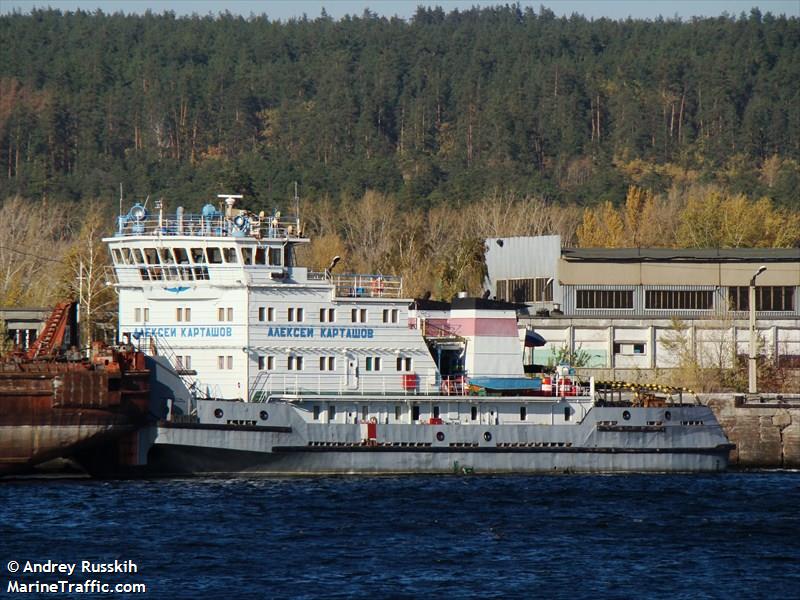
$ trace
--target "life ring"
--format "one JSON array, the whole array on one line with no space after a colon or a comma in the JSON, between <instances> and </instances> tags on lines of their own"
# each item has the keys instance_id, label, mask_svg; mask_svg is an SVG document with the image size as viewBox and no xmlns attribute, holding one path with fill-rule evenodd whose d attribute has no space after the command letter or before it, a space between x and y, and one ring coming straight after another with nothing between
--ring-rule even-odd
<instances>
[{"instance_id":1,"label":"life ring","mask_svg":"<svg viewBox=\"0 0 800 600\"><path fill-rule=\"evenodd\" d=\"M379 276L379 277L374 278L371 284L372 294L374 296L381 297L384 291L384 287L383 278Z\"/></svg>"}]
</instances>

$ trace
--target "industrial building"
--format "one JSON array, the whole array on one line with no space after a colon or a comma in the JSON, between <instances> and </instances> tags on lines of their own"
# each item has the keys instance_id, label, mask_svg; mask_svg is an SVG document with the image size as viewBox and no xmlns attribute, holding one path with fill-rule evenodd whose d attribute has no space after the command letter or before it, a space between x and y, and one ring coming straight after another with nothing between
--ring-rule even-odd
<instances>
[{"instance_id":1,"label":"industrial building","mask_svg":"<svg viewBox=\"0 0 800 600\"><path fill-rule=\"evenodd\" d=\"M527 315L520 320L536 330L548 343L534 350L533 363L551 363L560 352L581 352L588 368L613 377L633 375L624 371L668 369L678 366L681 353L689 352L700 366L731 366L738 357L747 356L749 345L749 285L755 277L756 297L756 324L759 353L779 360L781 366L800 367L800 311L797 303L800 286L800 249L644 249L561 248L560 236L490 238L486 241L487 291L495 298L527 305Z\"/></svg>"}]
</instances>

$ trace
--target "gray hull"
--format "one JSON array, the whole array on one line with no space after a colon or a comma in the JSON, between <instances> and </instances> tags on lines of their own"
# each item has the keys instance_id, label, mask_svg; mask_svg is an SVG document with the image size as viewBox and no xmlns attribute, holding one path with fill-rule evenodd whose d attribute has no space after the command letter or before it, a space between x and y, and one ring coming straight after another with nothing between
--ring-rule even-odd
<instances>
[{"instance_id":1,"label":"gray hull","mask_svg":"<svg viewBox=\"0 0 800 600\"><path fill-rule=\"evenodd\" d=\"M227 475L239 473L263 476L361 474L385 475L398 474L461 474L465 473L488 474L519 473L691 473L724 471L728 465L728 446L714 449L683 449L679 451L599 451L595 449L564 451L487 450L477 449L471 451L453 450L382 449L378 448L310 450L298 447L276 448L272 453L265 453L183 446L160 445L150 452L148 473L156 475Z\"/></svg>"},{"instance_id":2,"label":"gray hull","mask_svg":"<svg viewBox=\"0 0 800 600\"><path fill-rule=\"evenodd\" d=\"M458 473L542 473L713 472L726 470L731 446L709 409L700 405L663 408L593 407L581 422L569 425L481 424L375 424L373 433L366 437L364 424L316 424L303 420L291 404L248 405L242 402L235 409L260 414L268 406L268 419L259 425L255 419L238 418L236 423L160 423L155 429L145 469L152 475L214 475L242 473L264 475Z\"/></svg>"}]
</instances>

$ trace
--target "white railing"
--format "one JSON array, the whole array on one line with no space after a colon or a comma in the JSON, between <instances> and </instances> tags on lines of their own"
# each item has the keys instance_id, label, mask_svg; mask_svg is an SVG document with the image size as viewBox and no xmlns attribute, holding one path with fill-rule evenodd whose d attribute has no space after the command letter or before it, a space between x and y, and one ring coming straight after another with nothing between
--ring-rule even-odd
<instances>
[{"instance_id":1,"label":"white railing","mask_svg":"<svg viewBox=\"0 0 800 600\"><path fill-rule=\"evenodd\" d=\"M466 396L469 391L466 379L462 376L455 376L436 378L423 378L414 373L400 373L392 375L375 375L359 376L357 382L343 375L309 375L271 374L260 370L250 386L250 402L266 401L272 395L303 396L307 395L344 396L382 395L389 396Z\"/></svg>"},{"instance_id":2,"label":"white railing","mask_svg":"<svg viewBox=\"0 0 800 600\"><path fill-rule=\"evenodd\" d=\"M276 239L300 238L302 233L299 229L296 220L282 220L268 216L262 217L249 213L237 224L236 217L228 218L223 215L205 216L193 214L185 214L179 219L175 214L161 217L153 216L139 220L120 217L116 237L147 236L237 237L250 236L257 238Z\"/></svg>"},{"instance_id":3,"label":"white railing","mask_svg":"<svg viewBox=\"0 0 800 600\"><path fill-rule=\"evenodd\" d=\"M343 274L330 277L335 287L335 293L337 297L368 298L402 298L402 277L389 275L373 274Z\"/></svg>"}]
</instances>

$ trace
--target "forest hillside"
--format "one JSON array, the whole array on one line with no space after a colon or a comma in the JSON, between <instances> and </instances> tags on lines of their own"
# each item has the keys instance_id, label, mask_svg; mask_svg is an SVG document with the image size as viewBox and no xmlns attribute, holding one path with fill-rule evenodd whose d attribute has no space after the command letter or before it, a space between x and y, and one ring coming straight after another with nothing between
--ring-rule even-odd
<instances>
[{"instance_id":1,"label":"forest hillside","mask_svg":"<svg viewBox=\"0 0 800 600\"><path fill-rule=\"evenodd\" d=\"M325 16L280 22L229 15L180 18L171 13L134 15L39 10L0 18L0 305L46 304L71 285L75 260L111 229L121 187L127 204L148 197L195 209L221 192L244 193L249 209L286 208L298 181L307 233L319 238L309 250L310 259L321 264L337 252L345 256L345 267L405 274L409 295L429 290L439 297L479 285L483 235L560 233L565 244L592 246L796 246L800 241L798 194L800 180L800 20L759 13L687 21L664 19L651 21L565 18L512 5L452 12L420 7L412 19L383 18L371 13L335 20ZM34 275L46 267L63 281L38 284Z\"/></svg>"}]
</instances>

